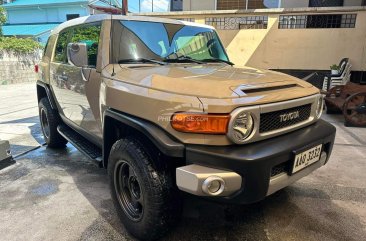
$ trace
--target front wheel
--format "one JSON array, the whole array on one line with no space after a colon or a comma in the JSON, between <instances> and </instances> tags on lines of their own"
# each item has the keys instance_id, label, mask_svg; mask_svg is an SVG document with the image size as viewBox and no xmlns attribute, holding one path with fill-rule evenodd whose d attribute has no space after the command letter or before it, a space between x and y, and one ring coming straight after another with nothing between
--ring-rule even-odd
<instances>
[{"instance_id":1,"label":"front wheel","mask_svg":"<svg viewBox=\"0 0 366 241\"><path fill-rule=\"evenodd\" d=\"M141 143L135 139L131 138L126 138L118 141L114 144L111 150L108 165L108 170L109 180L112 198L118 214L123 224L130 233L137 238L143 240L154 240L164 235L169 229L172 224L176 222L179 217L180 209L180 203L176 196L176 189L173 184L172 172L151 153L145 149Z\"/></svg>"}]
</instances>

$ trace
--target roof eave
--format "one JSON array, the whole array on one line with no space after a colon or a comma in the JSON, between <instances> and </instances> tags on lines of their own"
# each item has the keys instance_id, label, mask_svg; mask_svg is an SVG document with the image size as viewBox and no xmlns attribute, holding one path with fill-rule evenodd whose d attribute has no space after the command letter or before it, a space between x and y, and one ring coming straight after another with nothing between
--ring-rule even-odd
<instances>
[{"instance_id":1,"label":"roof eave","mask_svg":"<svg viewBox=\"0 0 366 241\"><path fill-rule=\"evenodd\" d=\"M83 4L88 5L89 2L87 1L76 1L78 2L62 3L54 3L36 4L18 5L11 5L11 3L9 4L4 4L1 6L5 9L9 9L26 8L33 7L35 8L47 6L52 6L50 7L56 6L75 5L81 5Z\"/></svg>"}]
</instances>

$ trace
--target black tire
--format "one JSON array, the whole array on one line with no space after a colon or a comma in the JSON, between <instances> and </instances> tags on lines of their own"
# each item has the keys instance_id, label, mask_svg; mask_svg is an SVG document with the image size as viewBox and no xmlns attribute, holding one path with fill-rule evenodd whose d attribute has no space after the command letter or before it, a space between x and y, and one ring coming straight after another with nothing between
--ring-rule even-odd
<instances>
[{"instance_id":1,"label":"black tire","mask_svg":"<svg viewBox=\"0 0 366 241\"><path fill-rule=\"evenodd\" d=\"M125 138L117 141L113 146L110 153L108 165L108 171L111 195L119 217L129 233L141 240L155 240L166 234L170 229L173 224L179 220L181 209L181 203L179 198L177 198L177 189L173 184L173 172L166 166L164 161L160 162L158 156L144 148L141 142L133 138ZM135 189L134 178L137 180L138 184ZM129 201L132 206L127 205Z\"/></svg>"},{"instance_id":2,"label":"black tire","mask_svg":"<svg viewBox=\"0 0 366 241\"><path fill-rule=\"evenodd\" d=\"M47 145L52 148L58 148L65 147L67 140L60 135L57 130L58 125L62 122L61 121L57 111L53 110L47 98L42 98L39 103L39 113L41 128L43 133L44 139Z\"/></svg>"}]
</instances>

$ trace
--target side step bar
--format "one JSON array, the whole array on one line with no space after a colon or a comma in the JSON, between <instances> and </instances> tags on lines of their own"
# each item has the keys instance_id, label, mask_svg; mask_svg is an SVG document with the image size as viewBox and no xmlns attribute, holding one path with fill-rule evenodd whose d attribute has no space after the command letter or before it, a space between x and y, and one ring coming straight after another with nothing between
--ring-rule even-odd
<instances>
[{"instance_id":1,"label":"side step bar","mask_svg":"<svg viewBox=\"0 0 366 241\"><path fill-rule=\"evenodd\" d=\"M69 127L63 124L62 124L57 127L58 132L73 145L81 152L87 156L91 159L101 163L102 159L102 151L99 147L95 145L79 134Z\"/></svg>"}]
</instances>

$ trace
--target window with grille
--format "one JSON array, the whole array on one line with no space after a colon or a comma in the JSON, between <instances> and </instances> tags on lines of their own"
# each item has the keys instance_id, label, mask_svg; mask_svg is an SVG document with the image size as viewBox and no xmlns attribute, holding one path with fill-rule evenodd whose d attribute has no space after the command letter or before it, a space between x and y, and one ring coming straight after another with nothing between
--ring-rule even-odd
<instances>
[{"instance_id":1,"label":"window with grille","mask_svg":"<svg viewBox=\"0 0 366 241\"><path fill-rule=\"evenodd\" d=\"M209 25L213 26L217 29L222 30L227 30L248 29L267 29L268 23L268 16L247 16L245 17L220 17L206 18L205 23Z\"/></svg>"},{"instance_id":2,"label":"window with grille","mask_svg":"<svg viewBox=\"0 0 366 241\"><path fill-rule=\"evenodd\" d=\"M355 28L357 14L321 14L317 15L281 15L279 19L279 29L296 29L307 28L311 29L318 28Z\"/></svg>"},{"instance_id":3,"label":"window with grille","mask_svg":"<svg viewBox=\"0 0 366 241\"><path fill-rule=\"evenodd\" d=\"M344 2L344 0L310 0L309 3L309 7L330 7L339 6L343 6Z\"/></svg>"},{"instance_id":4,"label":"window with grille","mask_svg":"<svg viewBox=\"0 0 366 241\"><path fill-rule=\"evenodd\" d=\"M195 18L176 18L176 20L184 21L191 22L195 22Z\"/></svg>"},{"instance_id":5,"label":"window with grille","mask_svg":"<svg viewBox=\"0 0 366 241\"><path fill-rule=\"evenodd\" d=\"M217 0L217 10L226 10L243 9L247 9L245 8L252 9L275 8L279 7L279 0Z\"/></svg>"},{"instance_id":6,"label":"window with grille","mask_svg":"<svg viewBox=\"0 0 366 241\"><path fill-rule=\"evenodd\" d=\"M217 10L226 10L241 9L245 9L246 7L246 0L217 0Z\"/></svg>"}]
</instances>

